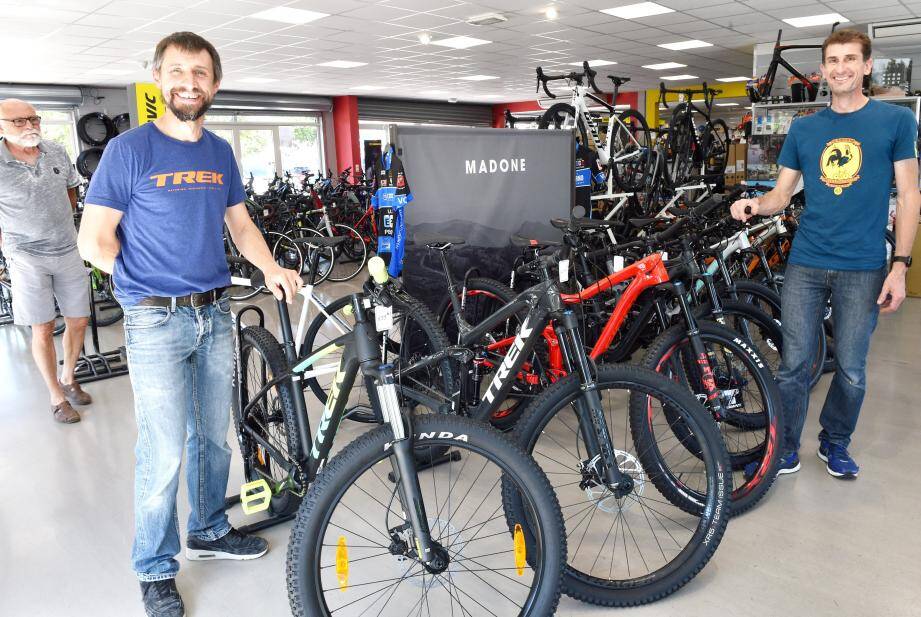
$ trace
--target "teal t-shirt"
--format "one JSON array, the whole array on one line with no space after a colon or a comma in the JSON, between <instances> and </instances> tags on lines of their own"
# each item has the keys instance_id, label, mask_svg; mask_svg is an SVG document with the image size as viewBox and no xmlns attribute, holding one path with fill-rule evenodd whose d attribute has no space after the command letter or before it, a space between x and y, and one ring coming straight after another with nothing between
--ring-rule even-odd
<instances>
[{"instance_id":1,"label":"teal t-shirt","mask_svg":"<svg viewBox=\"0 0 921 617\"><path fill-rule=\"evenodd\" d=\"M801 266L833 270L871 270L883 267L886 262L885 233L887 223L889 198L894 174L893 162L917 157L918 125L909 109L871 99L862 109L846 114L837 113L830 108L794 120L777 161L779 165L800 171L804 179L806 206L800 219L789 262Z\"/></svg>"}]
</instances>

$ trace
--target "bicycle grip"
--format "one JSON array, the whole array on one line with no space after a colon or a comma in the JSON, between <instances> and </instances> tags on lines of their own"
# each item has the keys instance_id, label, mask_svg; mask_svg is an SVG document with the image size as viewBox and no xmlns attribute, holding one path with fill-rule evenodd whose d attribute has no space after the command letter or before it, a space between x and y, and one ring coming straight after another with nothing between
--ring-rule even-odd
<instances>
[{"instance_id":1,"label":"bicycle grip","mask_svg":"<svg viewBox=\"0 0 921 617\"><path fill-rule=\"evenodd\" d=\"M387 283L389 279L389 275L386 264L382 258L378 256L374 256L368 262L368 271L373 280L380 285Z\"/></svg>"}]
</instances>

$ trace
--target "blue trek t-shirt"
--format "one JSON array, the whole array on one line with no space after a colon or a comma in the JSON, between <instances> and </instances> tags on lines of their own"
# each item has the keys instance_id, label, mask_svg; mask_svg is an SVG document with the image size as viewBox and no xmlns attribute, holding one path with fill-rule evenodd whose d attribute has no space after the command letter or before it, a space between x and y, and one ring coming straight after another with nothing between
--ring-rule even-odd
<instances>
[{"instance_id":1,"label":"blue trek t-shirt","mask_svg":"<svg viewBox=\"0 0 921 617\"><path fill-rule=\"evenodd\" d=\"M231 146L224 140L205 129L197 142L184 142L165 135L151 122L112 139L107 145L89 187L85 202L115 209L124 213L116 232L121 244L113 272L116 297L123 306L130 306L147 296L173 297L229 286L230 280L223 241L223 228L226 209L245 200L245 192Z\"/></svg>"},{"instance_id":2,"label":"blue trek t-shirt","mask_svg":"<svg viewBox=\"0 0 921 617\"><path fill-rule=\"evenodd\" d=\"M778 159L778 165L801 171L805 184L806 207L801 216L790 257L790 263L807 267L834 270L876 270L886 265L885 232L888 218L890 190L894 174L893 162L917 157L916 145L918 126L913 114L906 108L870 99L864 108L843 115L828 108L814 114L796 119L792 124Z\"/></svg>"}]
</instances>

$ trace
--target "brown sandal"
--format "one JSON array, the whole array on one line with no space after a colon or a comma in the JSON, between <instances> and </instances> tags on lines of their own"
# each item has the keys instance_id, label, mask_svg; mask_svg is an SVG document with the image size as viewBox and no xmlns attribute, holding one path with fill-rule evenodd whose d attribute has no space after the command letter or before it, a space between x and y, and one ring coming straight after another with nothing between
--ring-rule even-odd
<instances>
[{"instance_id":1,"label":"brown sandal","mask_svg":"<svg viewBox=\"0 0 921 617\"><path fill-rule=\"evenodd\" d=\"M70 424L80 422L81 418L78 412L71 406L70 402L65 400L57 405L52 406L53 417L56 422Z\"/></svg>"},{"instance_id":2,"label":"brown sandal","mask_svg":"<svg viewBox=\"0 0 921 617\"><path fill-rule=\"evenodd\" d=\"M88 405L92 403L92 397L82 389L79 383L74 382L71 384L60 384L62 390L65 396L70 403L80 405Z\"/></svg>"}]
</instances>

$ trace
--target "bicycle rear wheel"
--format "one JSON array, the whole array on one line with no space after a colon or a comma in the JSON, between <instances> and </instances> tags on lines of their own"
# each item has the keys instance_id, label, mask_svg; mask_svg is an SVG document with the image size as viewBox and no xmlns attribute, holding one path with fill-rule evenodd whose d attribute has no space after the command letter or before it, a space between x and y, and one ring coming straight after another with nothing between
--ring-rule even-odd
<instances>
[{"instance_id":1,"label":"bicycle rear wheel","mask_svg":"<svg viewBox=\"0 0 921 617\"><path fill-rule=\"evenodd\" d=\"M674 592L693 578L707 563L720 542L729 518L730 477L728 457L715 426L692 396L681 387L641 367L618 364L598 366L596 380L609 436L619 470L633 480L632 490L618 497L599 480L585 445L585 434L594 432L590 420L581 421L576 405L583 395L579 379L573 375L557 382L537 398L516 427L515 437L523 449L531 454L549 479L562 507L569 551L563 578L563 593L583 601L606 606L633 606L655 601ZM666 409L685 424L687 432L679 438L669 427ZM687 443L692 442L698 456L688 456ZM516 505L512 499L506 509L514 514Z\"/></svg>"},{"instance_id":2,"label":"bicycle rear wheel","mask_svg":"<svg viewBox=\"0 0 921 617\"><path fill-rule=\"evenodd\" d=\"M401 366L405 366L422 357L445 349L449 343L431 311L422 303L406 294L393 294L394 327L383 333L379 333L383 363L398 361ZM325 312L316 316L307 329L300 351L300 357L307 357L319 350L332 340L351 330L354 325L354 318L350 310L350 296L335 300L325 307ZM450 360L446 359L436 365L402 377L397 370L400 381L417 390L423 391L449 407L454 390L454 371ZM359 422L376 422L366 390L362 387L354 387L347 407L346 417ZM306 378L304 381L321 403L325 404L334 374L330 373ZM336 350L324 355L323 364L339 364L342 350ZM426 412L424 408L416 405L418 412Z\"/></svg>"},{"instance_id":3,"label":"bicycle rear wheel","mask_svg":"<svg viewBox=\"0 0 921 617\"><path fill-rule=\"evenodd\" d=\"M453 416L428 416L414 420L413 442L426 445L414 450L417 461L426 451L450 449L461 456L438 465L416 468L423 503L403 504L398 485L386 474L395 464L390 426L382 426L358 438L327 463L305 498L291 533L287 559L287 582L292 613L298 617L369 614L389 616L552 616L559 600L560 571L566 546L558 504L548 482L533 461L507 439L484 424ZM417 558L413 533L404 513L422 509L435 542L447 552L448 564L440 571L429 571ZM519 519L502 510L505 491L516 493L523 503Z\"/></svg>"},{"instance_id":4,"label":"bicycle rear wheel","mask_svg":"<svg viewBox=\"0 0 921 617\"><path fill-rule=\"evenodd\" d=\"M350 280L356 276L363 270L368 258L367 247L357 230L347 225L341 224L334 224L335 235L350 238L347 242L336 248L335 262L328 276L328 280L336 282L342 282Z\"/></svg>"},{"instance_id":5,"label":"bicycle rear wheel","mask_svg":"<svg viewBox=\"0 0 921 617\"><path fill-rule=\"evenodd\" d=\"M242 407L235 411L239 441L244 462L245 475L248 481L266 479L272 491L269 512L281 516L293 513L300 504L301 498L288 470L294 463L296 453L300 451L290 384L285 382L270 388L263 394L258 394L268 382L286 372L287 364L281 346L269 331L259 326L248 326L241 330L241 347L236 384L240 392ZM275 455L256 441L250 432L265 440L280 456ZM299 477L298 482L302 483L304 479Z\"/></svg>"}]
</instances>

